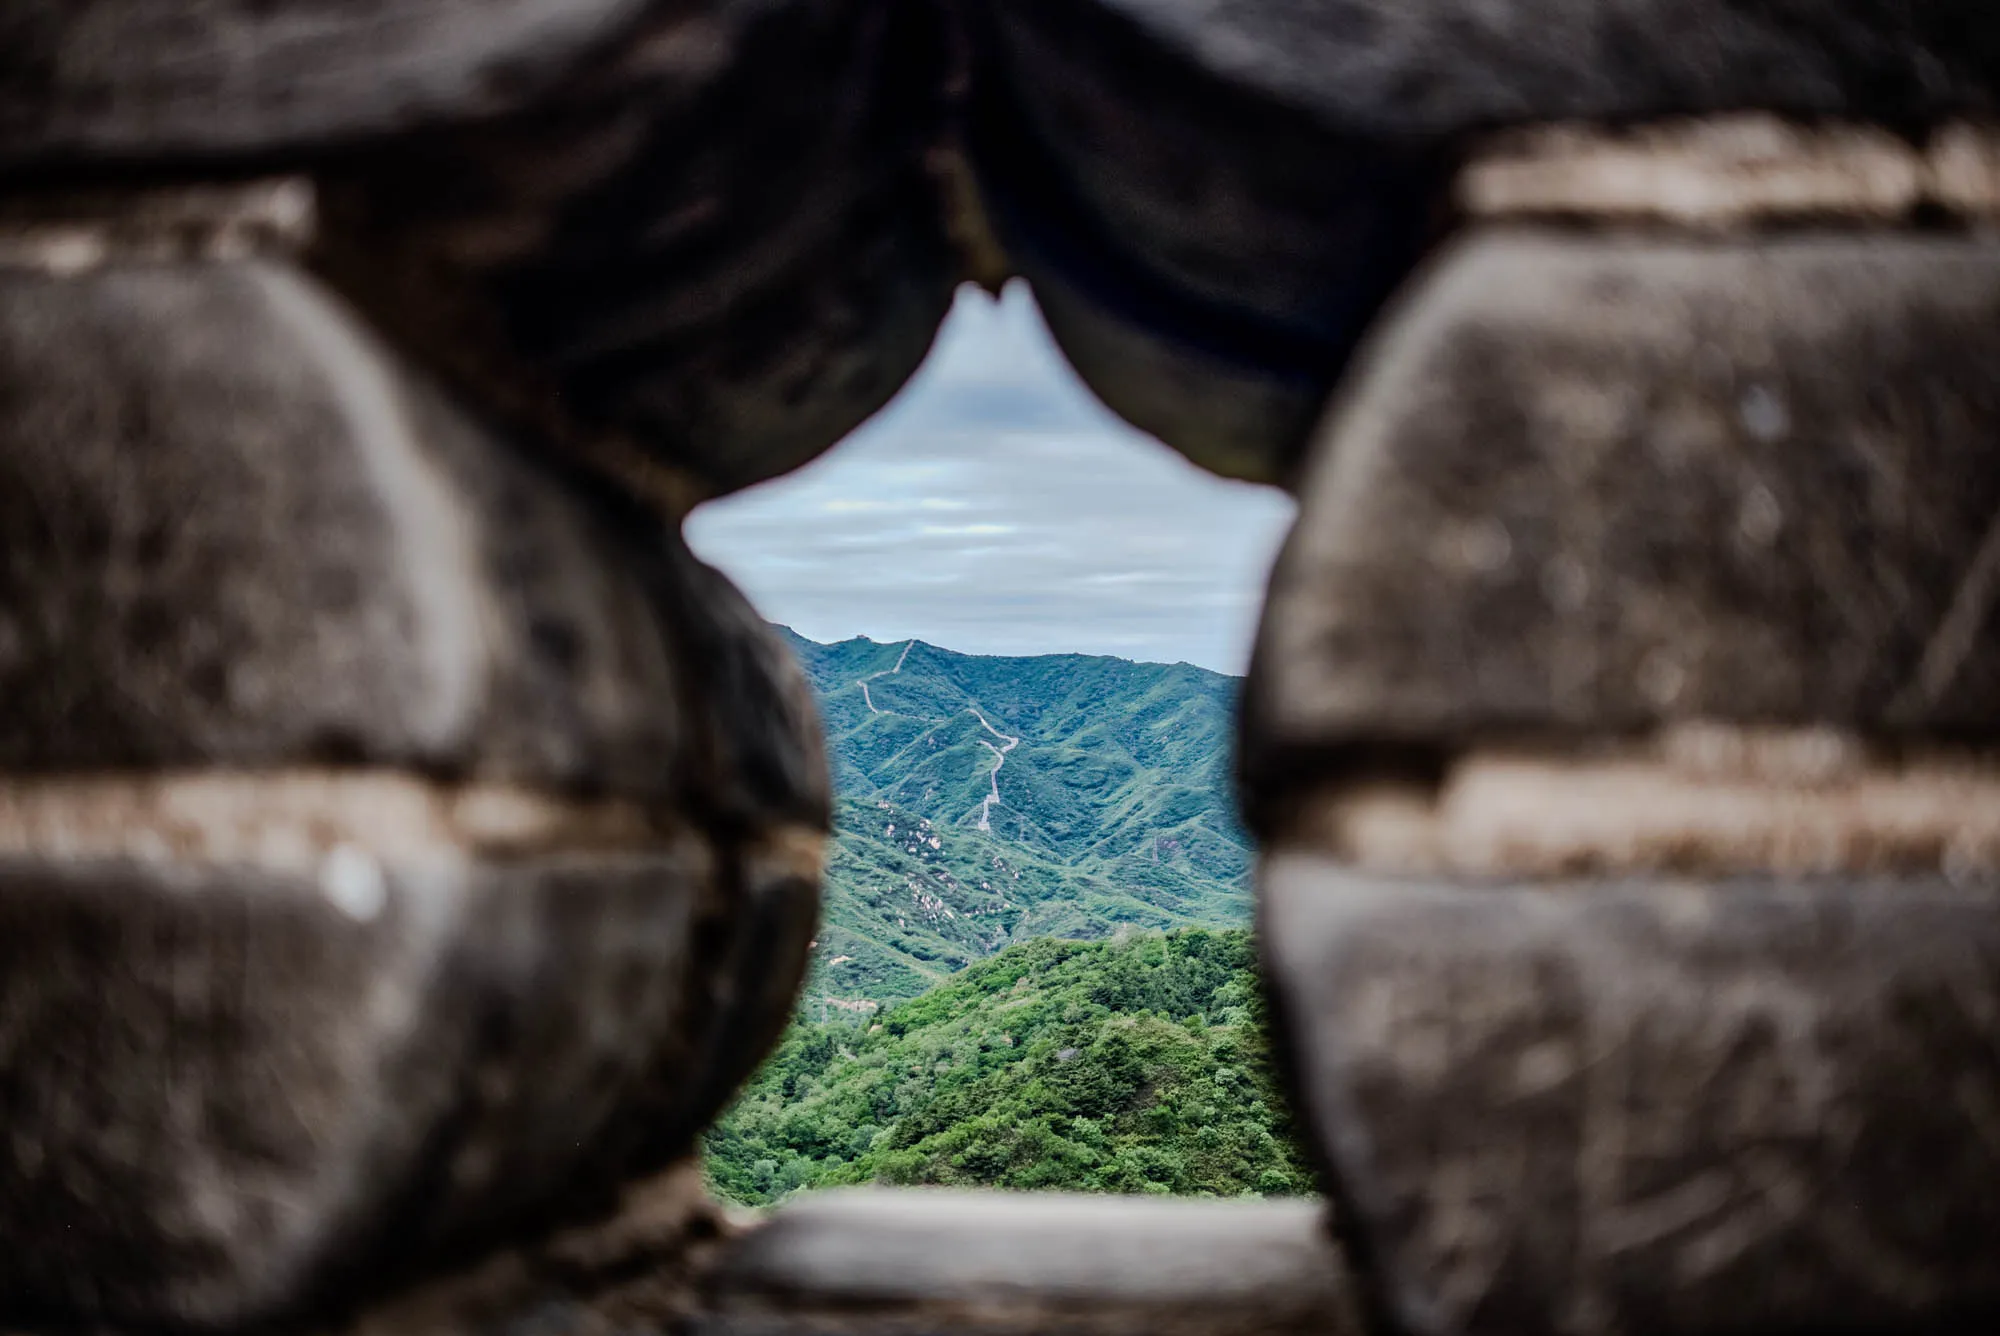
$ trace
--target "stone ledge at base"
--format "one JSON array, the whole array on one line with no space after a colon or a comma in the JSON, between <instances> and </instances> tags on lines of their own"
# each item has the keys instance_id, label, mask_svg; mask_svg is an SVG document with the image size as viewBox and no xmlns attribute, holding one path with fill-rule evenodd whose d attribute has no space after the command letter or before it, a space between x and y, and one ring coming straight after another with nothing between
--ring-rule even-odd
<instances>
[{"instance_id":1,"label":"stone ledge at base","mask_svg":"<svg viewBox=\"0 0 2000 1336\"><path fill-rule=\"evenodd\" d=\"M1307 1131L1330 1169L1337 1225L1385 1325L1408 1336L1516 1332L1548 1334L1994 1331L2000 1315L2000 1019L2000 882L1956 886L1943 877L1598 877L1523 883L1384 876L1306 852L1276 852L1261 867L1259 923L1281 1039Z\"/></svg>"},{"instance_id":2,"label":"stone ledge at base","mask_svg":"<svg viewBox=\"0 0 2000 1336\"><path fill-rule=\"evenodd\" d=\"M1135 1336L1352 1336L1359 1332L1339 1256L1326 1235L1322 1203L1299 1201L1230 1202L877 1188L826 1193L782 1208L720 1255L703 1311L692 1326L697 1336L903 1336L948 1332L964 1336L1108 1334Z\"/></svg>"}]
</instances>

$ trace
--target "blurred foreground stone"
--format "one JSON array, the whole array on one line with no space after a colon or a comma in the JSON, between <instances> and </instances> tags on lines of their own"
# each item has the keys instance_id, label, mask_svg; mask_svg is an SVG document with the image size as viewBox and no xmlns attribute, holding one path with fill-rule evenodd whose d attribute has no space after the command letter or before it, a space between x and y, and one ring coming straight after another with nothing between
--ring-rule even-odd
<instances>
[{"instance_id":1,"label":"blurred foreground stone","mask_svg":"<svg viewBox=\"0 0 2000 1336\"><path fill-rule=\"evenodd\" d=\"M356 1303L495 1245L608 1211L627 1183L683 1155L789 1014L814 920L828 781L806 685L759 619L660 522L597 484L551 469L465 413L280 257L0 273L0 813L0 1312L40 1324L225 1327Z\"/></svg>"},{"instance_id":2,"label":"blurred foreground stone","mask_svg":"<svg viewBox=\"0 0 2000 1336\"><path fill-rule=\"evenodd\" d=\"M2000 455L1995 455L2000 259L1983 233L1924 235L1898 228L1854 156L1877 152L1920 193L1924 160L1906 150L1839 136L1781 139L1776 169L1745 171L1738 132L1544 142L1485 183L1490 220L1440 250L1363 352L1299 474L1300 515L1274 572L1245 703L1242 762L1250 819L1265 842L1258 923L1282 1049L1371 1318L1410 1335L1980 1331L2000 1320L2000 1214L1993 1209L2000 1039Z\"/></svg>"},{"instance_id":3,"label":"blurred foreground stone","mask_svg":"<svg viewBox=\"0 0 2000 1336\"><path fill-rule=\"evenodd\" d=\"M1453 884L1372 873L1303 852L1277 852L1262 869L1260 926L1306 1115L1335 1178L1343 1235L1373 1263L1366 1273L1382 1312L1402 1331L1558 1332L1980 1329L2000 1316L2000 1202L1980 1187L2000 1179L1994 1115L2000 1104L2000 884L1965 890L1939 878L1642 877Z\"/></svg>"},{"instance_id":4,"label":"blurred foreground stone","mask_svg":"<svg viewBox=\"0 0 2000 1336\"><path fill-rule=\"evenodd\" d=\"M1366 744L1452 747L1483 738L1615 736L1684 721L1813 727L1908 739L1988 732L2000 719L2000 601L1993 598L2000 474L1991 443L2000 412L2000 248L1985 240L1860 233L1718 240L1591 238L1495 227L1447 249L1400 317L1380 330L1300 485L1302 516L1276 566L1248 696L1247 770L1254 786L1315 755Z\"/></svg>"},{"instance_id":5,"label":"blurred foreground stone","mask_svg":"<svg viewBox=\"0 0 2000 1336\"><path fill-rule=\"evenodd\" d=\"M1234 1336L1348 1336L1359 1331L1339 1257L1322 1232L1322 1206L1304 1201L1233 1202L927 1190L838 1190L789 1202L718 1256L703 1312L691 1329L702 1336L897 1336L926 1332L1054 1336L1230 1333Z\"/></svg>"}]
</instances>

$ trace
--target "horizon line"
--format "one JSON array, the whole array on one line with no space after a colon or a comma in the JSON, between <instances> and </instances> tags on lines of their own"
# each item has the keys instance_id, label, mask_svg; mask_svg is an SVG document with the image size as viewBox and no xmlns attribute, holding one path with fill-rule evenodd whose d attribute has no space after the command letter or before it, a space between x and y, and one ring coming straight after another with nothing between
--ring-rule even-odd
<instances>
[{"instance_id":1,"label":"horizon line","mask_svg":"<svg viewBox=\"0 0 2000 1336\"><path fill-rule=\"evenodd\" d=\"M810 644L827 648L862 640L871 645L887 647L907 643L919 644L941 652L967 658L1021 659L1058 658L1099 658L1137 665L1164 667L1187 667L1216 676L1242 681L1245 675L1227 672L1183 659L1169 662L1082 651L1053 651L1031 654L985 654L958 650L913 636L899 637L892 640L878 640L864 633L857 633L840 641L820 641L804 635L784 622L766 619L767 624Z\"/></svg>"}]
</instances>

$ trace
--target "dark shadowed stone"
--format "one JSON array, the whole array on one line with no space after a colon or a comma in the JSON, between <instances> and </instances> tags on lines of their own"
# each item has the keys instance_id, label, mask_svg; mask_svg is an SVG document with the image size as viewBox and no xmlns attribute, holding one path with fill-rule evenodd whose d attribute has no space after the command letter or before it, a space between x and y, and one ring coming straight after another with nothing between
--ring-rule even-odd
<instances>
[{"instance_id":1,"label":"dark shadowed stone","mask_svg":"<svg viewBox=\"0 0 2000 1336\"><path fill-rule=\"evenodd\" d=\"M704 921L728 914L728 891L704 842L692 836L649 852L565 855L502 865L438 852L356 872L352 847L305 874L191 863L0 860L0 1089L9 1135L0 1159L0 1309L10 1318L227 1325L315 1295L374 1289L444 1249L555 1217L613 1187L591 1157L650 1084L687 1085L716 985L699 953Z\"/></svg>"},{"instance_id":2,"label":"dark shadowed stone","mask_svg":"<svg viewBox=\"0 0 2000 1336\"><path fill-rule=\"evenodd\" d=\"M68 160L257 153L321 146L410 128L438 119L462 119L518 109L570 74L586 56L628 34L657 3L647 0L15 0L0 11L0 169ZM716 41L713 21L698 13L682 19L683 42Z\"/></svg>"},{"instance_id":3,"label":"dark shadowed stone","mask_svg":"<svg viewBox=\"0 0 2000 1336\"><path fill-rule=\"evenodd\" d=\"M1085 7L1054 0L1016 0L1016 5L1054 13L1093 10L1115 18L1234 86L1255 91L1346 132L1387 137L1442 135L1493 124L1564 119L1621 120L1744 109L1917 123L1968 110L1990 111L2000 96L2000 14L1982 0L1828 3L1821 0L1270 0L1099 0Z\"/></svg>"},{"instance_id":4,"label":"dark shadowed stone","mask_svg":"<svg viewBox=\"0 0 2000 1336\"><path fill-rule=\"evenodd\" d=\"M396 362L335 298L282 263L251 261L0 273L0 1122L0 1325L225 1326L359 1302L502 1243L609 1210L623 1186L683 1155L785 1023L804 970L830 801L824 755L803 674L731 585L693 559L670 526L600 483L541 464Z\"/></svg>"},{"instance_id":5,"label":"dark shadowed stone","mask_svg":"<svg viewBox=\"0 0 2000 1336\"><path fill-rule=\"evenodd\" d=\"M91 183L279 170L312 173L324 204L315 268L366 310L376 327L496 417L587 450L610 436L675 508L790 470L830 446L886 402L920 362L949 303L957 269L931 176L947 76L940 17L929 7L854 0L583 0L360 0L356 1L24 0L0 16L0 175L46 192Z\"/></svg>"},{"instance_id":6,"label":"dark shadowed stone","mask_svg":"<svg viewBox=\"0 0 2000 1336\"><path fill-rule=\"evenodd\" d=\"M1440 232L1444 189L1469 132L1488 126L1569 118L1615 122L1745 108L1903 122L1990 109L2000 88L2000 19L1978 0L1928 0L1913 5L1565 0L1332 0L1307 5L1284 0L986 0L969 8L979 61L969 139L1002 236L1049 304L1053 332L1091 386L1119 413L1214 470L1289 485L1316 412L1386 300Z\"/></svg>"},{"instance_id":7,"label":"dark shadowed stone","mask_svg":"<svg viewBox=\"0 0 2000 1336\"><path fill-rule=\"evenodd\" d=\"M705 494L719 495L790 472L835 445L887 403L922 362L949 307L956 274L926 200L905 197L873 216L853 219L847 236L791 261L783 275L739 304L701 313L701 302L687 291L655 291L656 307L587 352L547 354L567 405L628 435L698 478ZM546 291L528 300L501 299L515 328L547 331L548 302L565 307L565 317L594 317L580 289ZM614 284L622 277L615 258L597 276Z\"/></svg>"},{"instance_id":8,"label":"dark shadowed stone","mask_svg":"<svg viewBox=\"0 0 2000 1336\"><path fill-rule=\"evenodd\" d=\"M1483 736L1633 732L1684 719L1847 728L1869 734L1986 736L2000 726L2000 528L2000 379L2000 247L1983 240L1894 236L1700 244L1490 231L1449 250L1377 340L1324 426L1299 489L1301 512L1274 573L1246 698L1246 766L1254 788L1281 787L1302 759L1367 744L1446 745Z\"/></svg>"},{"instance_id":9,"label":"dark shadowed stone","mask_svg":"<svg viewBox=\"0 0 2000 1336\"><path fill-rule=\"evenodd\" d=\"M1279 851L1260 873L1260 933L1294 1089L1335 1188L1336 1222L1391 1329L1414 1334L1983 1330L2000 1317L2000 1199L1982 1188L2000 1176L2000 882L1962 890L1940 879L1688 882L1666 879L1450 886L1367 874L1305 853Z\"/></svg>"},{"instance_id":10,"label":"dark shadowed stone","mask_svg":"<svg viewBox=\"0 0 2000 1336\"><path fill-rule=\"evenodd\" d=\"M13 772L138 766L287 764L348 759L649 799L716 795L718 781L751 786L731 800L737 829L780 819L823 823L828 799L816 732L797 672L728 583L697 564L666 525L588 496L488 436L419 379L406 375L338 302L282 265L257 263L113 268L65 280L18 272L0 275L0 735L0 762ZM707 732L758 744L727 756ZM716 674L732 705L707 699L706 682Z\"/></svg>"},{"instance_id":11,"label":"dark shadowed stone","mask_svg":"<svg viewBox=\"0 0 2000 1336\"><path fill-rule=\"evenodd\" d=\"M1098 7L1028 4L987 4L974 10L981 57L969 135L988 203L1007 245L1044 295L1054 333L1088 381L1117 411L1211 469L1264 481L1285 480L1323 400L1373 315L1430 241L1449 174L1448 155L1432 150L1380 146L1327 130L1295 110L1198 69Z\"/></svg>"},{"instance_id":12,"label":"dark shadowed stone","mask_svg":"<svg viewBox=\"0 0 2000 1336\"><path fill-rule=\"evenodd\" d=\"M333 754L468 770L547 783L607 783L638 796L666 790L686 748L676 705L682 688L652 609L590 513L406 375L339 302L282 265L249 264L114 268L67 280L16 272L0 278L0 472L0 619L10 651L0 666L0 759L11 769L295 761Z\"/></svg>"},{"instance_id":13,"label":"dark shadowed stone","mask_svg":"<svg viewBox=\"0 0 2000 1336\"><path fill-rule=\"evenodd\" d=\"M822 1194L789 1203L718 1255L706 1307L691 1329L702 1336L912 1336L929 1333L1143 1336L1349 1336L1357 1331L1340 1258L1323 1235L1323 1207L1314 1201L1202 1202L1044 1194L863 1190Z\"/></svg>"},{"instance_id":14,"label":"dark shadowed stone","mask_svg":"<svg viewBox=\"0 0 2000 1336\"><path fill-rule=\"evenodd\" d=\"M332 167L322 177L326 224L316 264L388 333L496 411L519 418L558 417L585 438L612 434L682 476L680 505L786 472L825 450L885 403L920 362L950 301L958 263L946 238L930 157L942 139L942 38L930 9L850 0L799 0L795 3L727 6L729 45L698 78L639 41L527 115L485 126L411 137Z\"/></svg>"},{"instance_id":15,"label":"dark shadowed stone","mask_svg":"<svg viewBox=\"0 0 2000 1336\"><path fill-rule=\"evenodd\" d=\"M1224 476L1262 482L1281 482L1321 411L1331 382L1327 376L1256 365L1216 346L1186 339L1161 323L1146 321L1097 298L1089 289L1071 285L1068 274L1043 262L1024 244L1014 252L1057 345L1095 395L1124 419L1165 442L1197 464Z\"/></svg>"},{"instance_id":16,"label":"dark shadowed stone","mask_svg":"<svg viewBox=\"0 0 2000 1336\"><path fill-rule=\"evenodd\" d=\"M698 1305L697 1277L708 1257L725 1244L736 1228L724 1211L704 1195L700 1164L691 1158L625 1188L615 1209L603 1217L567 1227L435 1277L347 1319L319 1328L329 1336L522 1336L542 1332L565 1336L634 1336L638 1333L681 1332Z\"/></svg>"}]
</instances>

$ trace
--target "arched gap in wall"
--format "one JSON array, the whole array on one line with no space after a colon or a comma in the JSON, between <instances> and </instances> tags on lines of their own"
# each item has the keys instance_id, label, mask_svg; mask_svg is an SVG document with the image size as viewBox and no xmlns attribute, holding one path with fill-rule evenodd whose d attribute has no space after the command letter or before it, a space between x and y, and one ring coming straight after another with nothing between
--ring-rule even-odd
<instances>
[{"instance_id":1,"label":"arched gap in wall","mask_svg":"<svg viewBox=\"0 0 2000 1336\"><path fill-rule=\"evenodd\" d=\"M1269 565L1293 511L1283 492L1210 475L1113 414L1093 397L1053 343L1026 284L1016 279L996 301L967 285L922 368L893 402L826 456L789 476L697 509L686 526L693 547L734 576L765 614L789 629L825 719L839 799L822 916L797 1026L708 1142L709 1177L723 1196L758 1205L813 1186L866 1181L1278 1196L1312 1191L1267 1068L1249 935L1251 850L1229 782L1234 705Z\"/></svg>"}]
</instances>

